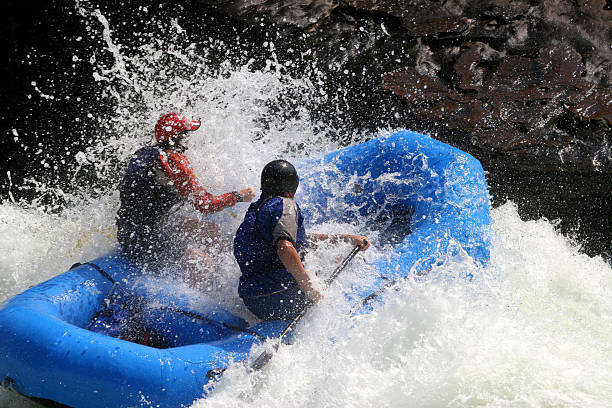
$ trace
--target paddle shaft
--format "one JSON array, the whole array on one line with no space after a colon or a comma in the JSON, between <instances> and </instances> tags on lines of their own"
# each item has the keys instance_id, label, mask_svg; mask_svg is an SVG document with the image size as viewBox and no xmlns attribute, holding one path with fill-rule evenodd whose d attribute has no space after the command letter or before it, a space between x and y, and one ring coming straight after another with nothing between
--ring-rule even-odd
<instances>
[{"instance_id":1,"label":"paddle shaft","mask_svg":"<svg viewBox=\"0 0 612 408\"><path fill-rule=\"evenodd\" d=\"M315 303L312 299L308 299L304 307L298 314L287 326L281 333L278 338L278 342L273 345L274 351L278 350L279 345L287 334L290 333L303 317L309 309ZM325 281L325 286L328 287L339 274L356 255L359 251L361 247L356 245L350 253L332 273ZM264 350L251 365L251 370L258 370L264 367L272 357L273 353L270 351Z\"/></svg>"}]
</instances>

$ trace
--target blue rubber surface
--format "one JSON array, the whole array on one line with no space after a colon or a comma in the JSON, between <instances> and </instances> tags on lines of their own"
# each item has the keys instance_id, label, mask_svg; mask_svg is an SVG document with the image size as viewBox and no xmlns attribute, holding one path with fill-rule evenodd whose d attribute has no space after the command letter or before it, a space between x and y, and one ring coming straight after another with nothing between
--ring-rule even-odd
<instances>
[{"instance_id":1,"label":"blue rubber surface","mask_svg":"<svg viewBox=\"0 0 612 408\"><path fill-rule=\"evenodd\" d=\"M299 168L304 179L300 186L300 195L305 219L314 224L331 219L348 222L357 219L375 220L378 215L386 212L395 213L415 208L410 223L411 234L387 252L387 256L373 264L381 278L368 287L362 288L351 297L364 298L380 287L402 278L428 273L432 267L459 255L467 255L477 267L484 265L489 260L490 238L490 199L483 169L479 161L467 153L421 134L405 130L331 153L319 160L314 160ZM473 275L464 273L460 277L471 281Z\"/></svg>"}]
</instances>

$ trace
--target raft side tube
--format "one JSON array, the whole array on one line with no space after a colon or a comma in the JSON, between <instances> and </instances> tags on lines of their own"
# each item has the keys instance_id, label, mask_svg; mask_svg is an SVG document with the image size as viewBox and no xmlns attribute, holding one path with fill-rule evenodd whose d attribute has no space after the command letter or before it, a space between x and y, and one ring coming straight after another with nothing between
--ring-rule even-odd
<instances>
[{"instance_id":1,"label":"raft side tube","mask_svg":"<svg viewBox=\"0 0 612 408\"><path fill-rule=\"evenodd\" d=\"M389 256L376 262L374 268L384 277L392 280L412 274L426 273L436 262L445 256L464 250L471 257L476 265L483 265L489 260L490 234L490 199L483 169L479 161L467 153L425 135L410 131L401 131L392 135L345 148L327 155L321 160L315 160L304 164L305 180L301 194L305 202L303 208L307 218L314 224L335 219L340 222L351 222L355 219L368 219L372 221L384 211L408 211L415 208L410 223L411 233L389 251Z\"/></svg>"}]
</instances>

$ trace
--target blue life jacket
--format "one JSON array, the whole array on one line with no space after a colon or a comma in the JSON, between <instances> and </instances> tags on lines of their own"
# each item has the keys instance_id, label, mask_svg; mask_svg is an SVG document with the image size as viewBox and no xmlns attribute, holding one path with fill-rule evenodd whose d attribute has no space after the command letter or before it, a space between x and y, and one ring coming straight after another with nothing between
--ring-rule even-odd
<instances>
[{"instance_id":1,"label":"blue life jacket","mask_svg":"<svg viewBox=\"0 0 612 408\"><path fill-rule=\"evenodd\" d=\"M234 254L242 272L238 293L243 298L268 294L294 286L299 284L286 269L277 254L277 242L282 239L286 239L292 242L295 248L299 252L306 240L306 234L300 209L293 199L281 197L262 197L250 206L236 234L234 241Z\"/></svg>"},{"instance_id":2,"label":"blue life jacket","mask_svg":"<svg viewBox=\"0 0 612 408\"><path fill-rule=\"evenodd\" d=\"M159 148L150 146L139 149L134 155L129 164L120 186L120 196L121 204L117 214L117 225L120 242L125 235L130 236L149 233L155 224L164 218L170 209L182 200L176 189L173 185L162 185L157 182L156 175L160 152Z\"/></svg>"}]
</instances>

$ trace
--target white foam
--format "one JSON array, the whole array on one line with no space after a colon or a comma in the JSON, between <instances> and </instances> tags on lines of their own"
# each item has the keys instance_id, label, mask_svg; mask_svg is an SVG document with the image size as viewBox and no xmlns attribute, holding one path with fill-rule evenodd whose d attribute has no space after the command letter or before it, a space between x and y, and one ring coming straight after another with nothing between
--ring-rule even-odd
<instances>
[{"instance_id":1,"label":"white foam","mask_svg":"<svg viewBox=\"0 0 612 408\"><path fill-rule=\"evenodd\" d=\"M612 283L612 269L602 259L586 257L566 238L557 233L548 221L521 222L514 204L507 204L493 211L495 236L490 266L478 272L474 283L446 285L441 281L407 282L401 290L388 296L386 304L370 314L351 319L331 301L323 305L301 329L295 344L282 347L262 373L250 374L239 366L229 370L210 396L195 403L192 407L280 407L333 406L352 407L375 406L424 406L437 407L460 406L509 407L520 406L606 406L612 394L610 347L612 305L609 299L609 287Z\"/></svg>"}]
</instances>

